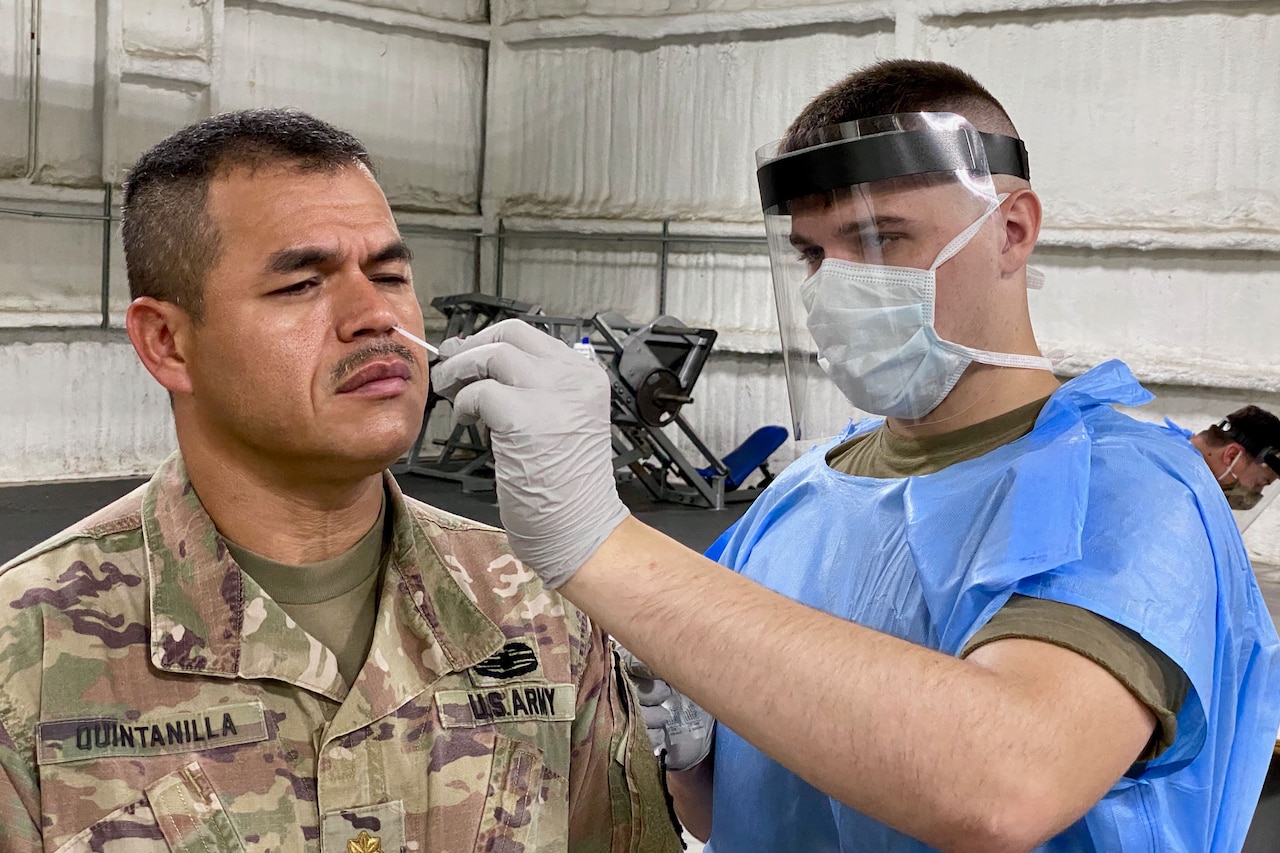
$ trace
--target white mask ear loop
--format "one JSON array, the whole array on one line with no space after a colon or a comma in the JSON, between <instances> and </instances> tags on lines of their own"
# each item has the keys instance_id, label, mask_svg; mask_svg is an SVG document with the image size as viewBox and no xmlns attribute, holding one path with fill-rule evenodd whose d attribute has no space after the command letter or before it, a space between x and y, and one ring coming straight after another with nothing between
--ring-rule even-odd
<instances>
[{"instance_id":1,"label":"white mask ear loop","mask_svg":"<svg viewBox=\"0 0 1280 853\"><path fill-rule=\"evenodd\" d=\"M942 264L954 256L966 246L991 214L998 210L1003 201L1009 197L1008 192L997 196L984 213L943 248L929 269L934 272Z\"/></svg>"},{"instance_id":2,"label":"white mask ear loop","mask_svg":"<svg viewBox=\"0 0 1280 853\"><path fill-rule=\"evenodd\" d=\"M998 195L994 203L983 215L943 248L929 269L934 272L940 265L963 249L989 216L1010 196L1009 192ZM1045 276L1042 270L1027 264L1026 269L1027 288L1037 290L1044 288Z\"/></svg>"},{"instance_id":3,"label":"white mask ear loop","mask_svg":"<svg viewBox=\"0 0 1280 853\"><path fill-rule=\"evenodd\" d=\"M1236 456L1230 464L1228 468L1222 475L1217 478L1220 483L1223 482L1227 475L1232 475L1238 483L1239 479L1238 475L1233 475L1233 470L1236 465L1243 454L1237 454Z\"/></svg>"},{"instance_id":4,"label":"white mask ear loop","mask_svg":"<svg viewBox=\"0 0 1280 853\"><path fill-rule=\"evenodd\" d=\"M944 341L942 343L969 356L972 360L995 366L1047 370L1053 370L1053 361L1047 357L1005 353L993 353ZM954 256L965 247L992 213L999 209L1000 204L1009 197L1010 193L1002 193L993 200L986 211L968 227L942 249L929 271L936 272L937 267Z\"/></svg>"}]
</instances>

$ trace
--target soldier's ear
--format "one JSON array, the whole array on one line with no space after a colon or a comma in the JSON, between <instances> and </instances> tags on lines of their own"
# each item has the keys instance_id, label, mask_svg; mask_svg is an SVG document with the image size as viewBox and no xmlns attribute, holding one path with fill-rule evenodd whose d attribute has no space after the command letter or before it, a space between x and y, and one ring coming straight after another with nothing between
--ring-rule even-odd
<instances>
[{"instance_id":1,"label":"soldier's ear","mask_svg":"<svg viewBox=\"0 0 1280 853\"><path fill-rule=\"evenodd\" d=\"M1024 268L1038 240L1042 218L1042 208L1037 195L1028 187L1024 186L1013 190L1002 205L1005 229L1004 240L1001 251L1001 271L1005 274L1011 274Z\"/></svg>"},{"instance_id":2,"label":"soldier's ear","mask_svg":"<svg viewBox=\"0 0 1280 853\"><path fill-rule=\"evenodd\" d=\"M126 329L135 351L150 374L172 394L191 392L191 379L188 369L187 352L191 343L190 332L193 325L189 313L174 303L141 296L130 304L126 314Z\"/></svg>"}]
</instances>

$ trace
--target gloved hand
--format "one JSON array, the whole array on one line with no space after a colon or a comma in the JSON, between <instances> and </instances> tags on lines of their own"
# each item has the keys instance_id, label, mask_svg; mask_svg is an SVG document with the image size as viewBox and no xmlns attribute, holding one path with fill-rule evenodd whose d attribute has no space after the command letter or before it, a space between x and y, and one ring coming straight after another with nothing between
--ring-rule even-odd
<instances>
[{"instance_id":1,"label":"gloved hand","mask_svg":"<svg viewBox=\"0 0 1280 853\"><path fill-rule=\"evenodd\" d=\"M705 710L661 679L644 663L619 644L617 648L624 668L635 687L648 734L656 753L666 750L666 768L677 771L689 769L704 760L708 755L714 742L715 719Z\"/></svg>"},{"instance_id":2,"label":"gloved hand","mask_svg":"<svg viewBox=\"0 0 1280 853\"><path fill-rule=\"evenodd\" d=\"M496 487L501 520L515 554L552 589L570 579L629 513L616 492L610 425L610 393L608 377L600 365L573 351L568 345L517 319L504 320L464 339L450 338L440 345L442 361L430 370L436 392L453 402L454 425L482 421L489 429L496 470Z\"/></svg>"}]
</instances>

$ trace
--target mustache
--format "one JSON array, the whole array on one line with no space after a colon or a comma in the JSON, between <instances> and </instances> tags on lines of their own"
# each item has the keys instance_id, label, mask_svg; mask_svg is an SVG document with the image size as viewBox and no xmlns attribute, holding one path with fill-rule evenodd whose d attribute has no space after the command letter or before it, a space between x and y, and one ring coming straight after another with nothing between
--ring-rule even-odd
<instances>
[{"instance_id":1,"label":"mustache","mask_svg":"<svg viewBox=\"0 0 1280 853\"><path fill-rule=\"evenodd\" d=\"M416 369L418 365L413 352L404 345L393 340L384 340L373 342L343 357L334 367L331 376L334 383L339 384L366 362L374 358L390 355L396 355Z\"/></svg>"}]
</instances>

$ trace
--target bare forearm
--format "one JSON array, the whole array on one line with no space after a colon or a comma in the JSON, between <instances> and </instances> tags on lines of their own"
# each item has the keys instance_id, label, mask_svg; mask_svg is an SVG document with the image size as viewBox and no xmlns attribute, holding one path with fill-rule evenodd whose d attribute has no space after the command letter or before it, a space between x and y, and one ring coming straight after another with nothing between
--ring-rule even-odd
<instances>
[{"instance_id":1,"label":"bare forearm","mask_svg":"<svg viewBox=\"0 0 1280 853\"><path fill-rule=\"evenodd\" d=\"M1061 741L1046 729L1039 696L1010 679L974 663L945 656L797 604L720 567L633 520L627 520L561 591L592 615L634 653L758 748L837 800L939 848L955 850L994 849L992 838L1015 839L1010 849L1035 844L1006 825L1030 811L1042 814L1037 824L1055 831L1068 825L1122 773L1127 762L1120 758L1112 781L1100 783L1095 774L1041 773L1041 768L1061 768Z\"/></svg>"}]
</instances>

